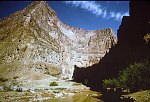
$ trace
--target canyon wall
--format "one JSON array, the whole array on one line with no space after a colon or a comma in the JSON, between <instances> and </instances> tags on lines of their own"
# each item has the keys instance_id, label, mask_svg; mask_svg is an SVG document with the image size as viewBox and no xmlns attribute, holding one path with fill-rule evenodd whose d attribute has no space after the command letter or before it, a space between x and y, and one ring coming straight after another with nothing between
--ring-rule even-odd
<instances>
[{"instance_id":1,"label":"canyon wall","mask_svg":"<svg viewBox=\"0 0 150 102\"><path fill-rule=\"evenodd\" d=\"M101 60L98 64L95 64L85 69L77 68L76 69L74 75L75 80L79 82L83 82L83 84L85 80L88 80L88 85L92 88L96 90L102 88L100 85L104 79L112 79L113 77L117 77L119 72L120 71L127 67L129 65L142 60L146 60L150 59L150 53L149 55L150 49L150 45L149 41L150 37L149 38L150 32L150 14L148 13L150 10L150 2L146 1L130 1L130 16L125 16L123 17L122 22L119 28L117 33L118 37L118 41L116 45L110 49L109 53L106 54Z\"/></svg>"},{"instance_id":2,"label":"canyon wall","mask_svg":"<svg viewBox=\"0 0 150 102\"><path fill-rule=\"evenodd\" d=\"M49 6L46 1L35 1L24 9L13 14L1 20L0 21L0 65L0 71L1 73L0 77L4 77L9 78L16 76L22 76L27 74L30 72L34 73L37 72L51 75L56 76L60 78L67 78L72 79L73 74L75 65L79 67L88 67L99 62L105 55L105 54L109 52L109 49L117 43L117 40L112 29L110 28L105 29L101 30L85 30L81 28L72 27L60 21L57 17L55 12Z\"/></svg>"}]
</instances>

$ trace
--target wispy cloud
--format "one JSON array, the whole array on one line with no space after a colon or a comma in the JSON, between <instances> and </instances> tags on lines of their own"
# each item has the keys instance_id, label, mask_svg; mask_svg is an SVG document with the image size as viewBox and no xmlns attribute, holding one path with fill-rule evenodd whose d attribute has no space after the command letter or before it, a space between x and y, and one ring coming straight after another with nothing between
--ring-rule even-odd
<instances>
[{"instance_id":1,"label":"wispy cloud","mask_svg":"<svg viewBox=\"0 0 150 102\"><path fill-rule=\"evenodd\" d=\"M123 13L119 12L114 12L116 11L110 12L108 12L107 9L102 8L100 4L98 4L94 1L65 1L66 4L71 5L75 7L80 7L80 8L85 10L97 16L99 16L103 18L110 19L108 18L113 18L115 20L120 21L121 20L123 16L127 16L130 14L127 12Z\"/></svg>"}]
</instances>

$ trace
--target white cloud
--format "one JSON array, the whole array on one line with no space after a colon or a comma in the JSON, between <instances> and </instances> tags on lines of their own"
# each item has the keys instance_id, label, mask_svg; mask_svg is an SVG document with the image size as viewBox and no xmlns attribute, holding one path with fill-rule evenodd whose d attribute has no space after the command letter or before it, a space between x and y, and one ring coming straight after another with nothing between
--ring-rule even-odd
<instances>
[{"instance_id":1,"label":"white cloud","mask_svg":"<svg viewBox=\"0 0 150 102\"><path fill-rule=\"evenodd\" d=\"M103 14L103 18L106 18L107 14L106 10L104 10Z\"/></svg>"},{"instance_id":2,"label":"white cloud","mask_svg":"<svg viewBox=\"0 0 150 102\"><path fill-rule=\"evenodd\" d=\"M103 18L107 18L105 19L112 18L115 20L120 21L121 20L123 16L127 16L130 14L128 12L124 13L116 12L112 11L114 12L108 12L106 9L102 8L100 4L98 4L94 1L65 1L66 4L71 5L75 7L79 7L97 16L101 16Z\"/></svg>"},{"instance_id":3,"label":"white cloud","mask_svg":"<svg viewBox=\"0 0 150 102\"><path fill-rule=\"evenodd\" d=\"M129 16L129 12L127 12L122 15L126 16Z\"/></svg>"},{"instance_id":4,"label":"white cloud","mask_svg":"<svg viewBox=\"0 0 150 102\"><path fill-rule=\"evenodd\" d=\"M115 20L122 19L122 15L118 12L117 14L116 12L115 19L117 19Z\"/></svg>"},{"instance_id":5,"label":"white cloud","mask_svg":"<svg viewBox=\"0 0 150 102\"><path fill-rule=\"evenodd\" d=\"M94 14L97 16L100 16L103 12L103 10L99 7L101 6L96 3L94 2L96 1L65 1L66 4L70 4L75 7L79 7Z\"/></svg>"},{"instance_id":6,"label":"white cloud","mask_svg":"<svg viewBox=\"0 0 150 102\"><path fill-rule=\"evenodd\" d=\"M110 17L113 18L115 17L115 13L114 12L110 12Z\"/></svg>"}]
</instances>

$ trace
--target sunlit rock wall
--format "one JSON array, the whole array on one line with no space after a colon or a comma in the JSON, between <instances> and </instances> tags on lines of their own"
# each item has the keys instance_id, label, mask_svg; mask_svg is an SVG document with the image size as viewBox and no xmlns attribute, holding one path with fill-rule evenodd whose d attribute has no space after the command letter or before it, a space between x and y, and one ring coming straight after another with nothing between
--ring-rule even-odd
<instances>
[{"instance_id":1,"label":"sunlit rock wall","mask_svg":"<svg viewBox=\"0 0 150 102\"><path fill-rule=\"evenodd\" d=\"M18 65L22 70L18 76L24 75L27 70L31 70L34 72L38 71L42 73L59 76L61 78L67 78L71 79L74 71L74 65L81 67L87 67L97 63L103 58L105 54L109 52L109 49L117 43L117 40L112 29L110 28L105 29L101 30L86 30L79 28L73 27L61 22L57 17L55 12L49 6L46 1L35 1L24 9L13 14L7 17L0 21L0 53L1 51L0 58L0 63L4 66L11 63L21 63ZM3 71L4 73L0 75L3 76L11 77L6 75L7 73L11 73L11 71ZM3 69L4 67L0 68ZM17 74L17 69L16 72Z\"/></svg>"}]
</instances>

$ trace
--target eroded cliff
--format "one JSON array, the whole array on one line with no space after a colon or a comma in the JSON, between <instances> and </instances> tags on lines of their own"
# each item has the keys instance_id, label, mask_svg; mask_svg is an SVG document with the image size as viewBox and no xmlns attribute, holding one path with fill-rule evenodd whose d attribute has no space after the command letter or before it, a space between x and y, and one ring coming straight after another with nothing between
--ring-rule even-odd
<instances>
[{"instance_id":1,"label":"eroded cliff","mask_svg":"<svg viewBox=\"0 0 150 102\"><path fill-rule=\"evenodd\" d=\"M109 28L101 30L86 30L79 28L73 27L61 22L57 17L56 14L49 6L46 1L35 1L24 9L13 14L7 17L0 21L0 65L0 70L1 74L0 77L10 78L19 77L23 78L34 73L39 73L51 75L60 78L67 78L72 79L73 74L74 70L74 65L81 67L87 67L99 62L102 57L109 51L109 49L117 43L117 40L112 29Z\"/></svg>"}]
</instances>

